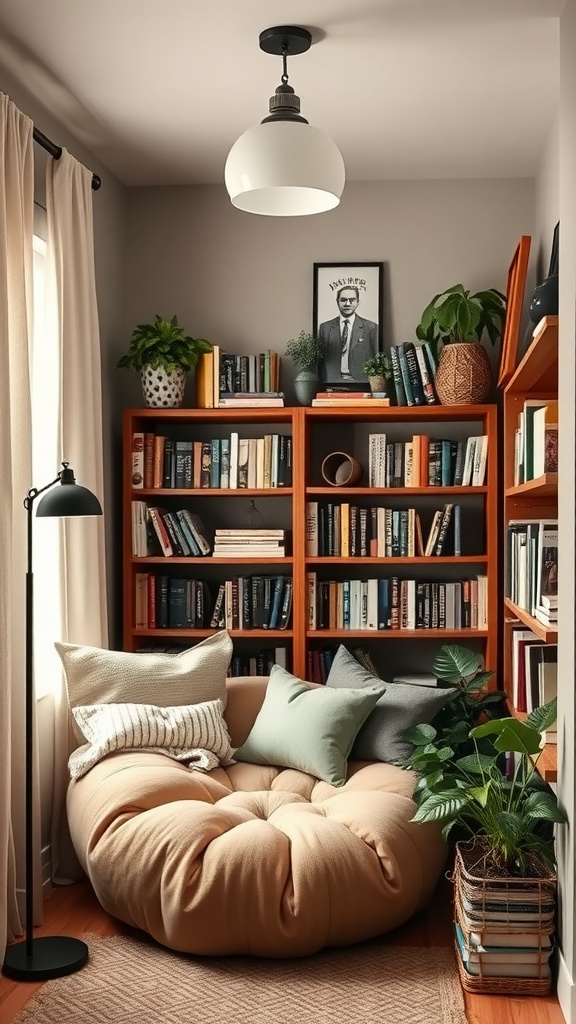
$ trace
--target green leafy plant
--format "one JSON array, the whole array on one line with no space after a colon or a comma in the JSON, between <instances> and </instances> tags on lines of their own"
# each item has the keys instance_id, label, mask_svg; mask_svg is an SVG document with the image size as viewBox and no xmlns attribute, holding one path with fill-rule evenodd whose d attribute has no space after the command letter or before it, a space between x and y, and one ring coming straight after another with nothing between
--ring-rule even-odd
<instances>
[{"instance_id":1,"label":"green leafy plant","mask_svg":"<svg viewBox=\"0 0 576 1024\"><path fill-rule=\"evenodd\" d=\"M212 344L204 339L196 339L185 334L175 315L169 320L163 319L157 313L153 323L137 325L132 334L129 350L118 362L117 367L139 370L148 365L154 369L162 367L171 372L176 366L186 371L190 371L196 366L201 354L212 350Z\"/></svg>"},{"instance_id":2,"label":"green leafy plant","mask_svg":"<svg viewBox=\"0 0 576 1024\"><path fill-rule=\"evenodd\" d=\"M530 876L541 862L554 865L553 824L567 821L552 792L536 771L541 749L542 733L556 721L556 699L530 713L524 722L510 717L486 721L470 730L474 753L457 758L452 747L438 741L438 735L433 725L421 725L405 732L416 748L410 762L420 776L415 792L416 811L414 822L438 822L443 824L443 834L446 838L455 825L471 836L499 871ZM479 741L490 740L490 750L480 750ZM506 754L513 756L513 768L508 774Z\"/></svg>"},{"instance_id":3,"label":"green leafy plant","mask_svg":"<svg viewBox=\"0 0 576 1024\"><path fill-rule=\"evenodd\" d=\"M291 359L295 366L302 370L316 371L319 363L324 354L324 346L321 340L311 334L301 331L296 339L292 339L287 343L286 352L286 356Z\"/></svg>"},{"instance_id":4,"label":"green leafy plant","mask_svg":"<svg viewBox=\"0 0 576 1024\"><path fill-rule=\"evenodd\" d=\"M437 678L448 686L455 688L455 692L436 716L433 723L437 734L443 744L451 747L458 756L469 752L474 748L470 737L470 730L476 725L487 719L501 717L506 693L499 690L486 690L486 684L493 675L491 671L483 671L481 655L463 646L457 645L443 645L437 655L433 667L433 671Z\"/></svg>"},{"instance_id":5,"label":"green leafy plant","mask_svg":"<svg viewBox=\"0 0 576 1024\"><path fill-rule=\"evenodd\" d=\"M458 342L480 342L485 332L493 346L500 340L503 331L506 311L506 296L494 288L472 294L461 284L457 284L436 295L424 310L420 323L416 329L416 335L419 340L431 342L434 346Z\"/></svg>"},{"instance_id":6,"label":"green leafy plant","mask_svg":"<svg viewBox=\"0 0 576 1024\"><path fill-rule=\"evenodd\" d=\"M383 352L377 352L367 359L363 366L363 371L368 378L373 377L382 377L386 379L391 379L392 375L392 370L390 360L387 354Z\"/></svg>"}]
</instances>

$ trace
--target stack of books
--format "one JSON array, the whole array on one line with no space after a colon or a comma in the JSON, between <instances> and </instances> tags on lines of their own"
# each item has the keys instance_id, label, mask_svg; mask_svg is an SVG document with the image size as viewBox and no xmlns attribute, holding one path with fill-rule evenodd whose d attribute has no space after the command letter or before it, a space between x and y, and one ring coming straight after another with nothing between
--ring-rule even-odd
<instances>
[{"instance_id":1,"label":"stack of books","mask_svg":"<svg viewBox=\"0 0 576 1024\"><path fill-rule=\"evenodd\" d=\"M234 557L262 557L283 558L285 554L285 529L224 529L218 528L215 532L213 557L229 558Z\"/></svg>"},{"instance_id":2,"label":"stack of books","mask_svg":"<svg viewBox=\"0 0 576 1024\"><path fill-rule=\"evenodd\" d=\"M358 390L344 391L334 387L317 393L312 402L312 407L348 407L352 408L363 407L386 407L390 406L390 399L384 395L377 395L369 391L360 391Z\"/></svg>"},{"instance_id":3,"label":"stack of books","mask_svg":"<svg viewBox=\"0 0 576 1024\"><path fill-rule=\"evenodd\" d=\"M137 557L150 557L160 554L166 557L203 557L211 553L211 536L199 516L185 509L171 511L160 506L148 506L146 502L135 501L131 502L132 554Z\"/></svg>"}]
</instances>

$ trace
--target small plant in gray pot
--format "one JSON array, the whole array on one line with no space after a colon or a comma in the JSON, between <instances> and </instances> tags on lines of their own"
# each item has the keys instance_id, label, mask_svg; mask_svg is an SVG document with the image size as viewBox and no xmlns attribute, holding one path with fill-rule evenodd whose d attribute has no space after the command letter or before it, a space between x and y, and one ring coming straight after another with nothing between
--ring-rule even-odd
<instances>
[{"instance_id":1,"label":"small plant in gray pot","mask_svg":"<svg viewBox=\"0 0 576 1024\"><path fill-rule=\"evenodd\" d=\"M212 344L204 339L197 339L185 334L175 315L168 321L157 314L153 323L138 324L133 331L128 352L117 363L118 368L128 368L140 371L144 397L147 407L180 407L183 400L187 373L194 369L201 355L212 350Z\"/></svg>"},{"instance_id":2,"label":"small plant in gray pot","mask_svg":"<svg viewBox=\"0 0 576 1024\"><path fill-rule=\"evenodd\" d=\"M286 356L291 359L295 366L299 371L294 381L294 386L297 399L300 405L310 405L318 389L319 384L318 365L324 354L324 347L322 342L312 334L301 331L297 338L289 341L286 348Z\"/></svg>"},{"instance_id":3,"label":"small plant in gray pot","mask_svg":"<svg viewBox=\"0 0 576 1024\"><path fill-rule=\"evenodd\" d=\"M386 394L387 390L387 381L392 377L392 370L390 360L387 354L383 352L377 352L366 360L363 366L363 371L368 379L372 393L375 394Z\"/></svg>"}]
</instances>

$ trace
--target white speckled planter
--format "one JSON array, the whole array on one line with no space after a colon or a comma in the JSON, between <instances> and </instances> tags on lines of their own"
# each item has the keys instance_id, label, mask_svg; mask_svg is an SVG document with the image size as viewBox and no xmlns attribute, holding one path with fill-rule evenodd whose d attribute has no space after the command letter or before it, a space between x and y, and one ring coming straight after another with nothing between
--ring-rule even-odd
<instances>
[{"instance_id":1,"label":"white speckled planter","mask_svg":"<svg viewBox=\"0 0 576 1024\"><path fill-rule=\"evenodd\" d=\"M180 407L183 401L186 378L186 371L179 367L169 371L162 367L155 369L147 365L142 368L141 375L142 388L147 407L161 408Z\"/></svg>"}]
</instances>

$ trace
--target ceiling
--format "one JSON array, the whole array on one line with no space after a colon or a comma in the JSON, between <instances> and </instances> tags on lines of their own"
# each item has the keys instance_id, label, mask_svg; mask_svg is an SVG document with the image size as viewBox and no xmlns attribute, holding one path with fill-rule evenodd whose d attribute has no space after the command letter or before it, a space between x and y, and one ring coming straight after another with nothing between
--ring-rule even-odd
<instances>
[{"instance_id":1,"label":"ceiling","mask_svg":"<svg viewBox=\"0 0 576 1024\"><path fill-rule=\"evenodd\" d=\"M559 17L565 0L290 0L141 0L0 0L0 90L2 67L126 185L221 183L226 155L237 136L268 114L268 99L281 79L281 58L262 53L257 43L261 29L287 23L310 28L314 42L309 52L288 60L289 77L309 122L332 136L344 156L348 180L533 176L557 110Z\"/></svg>"}]
</instances>

